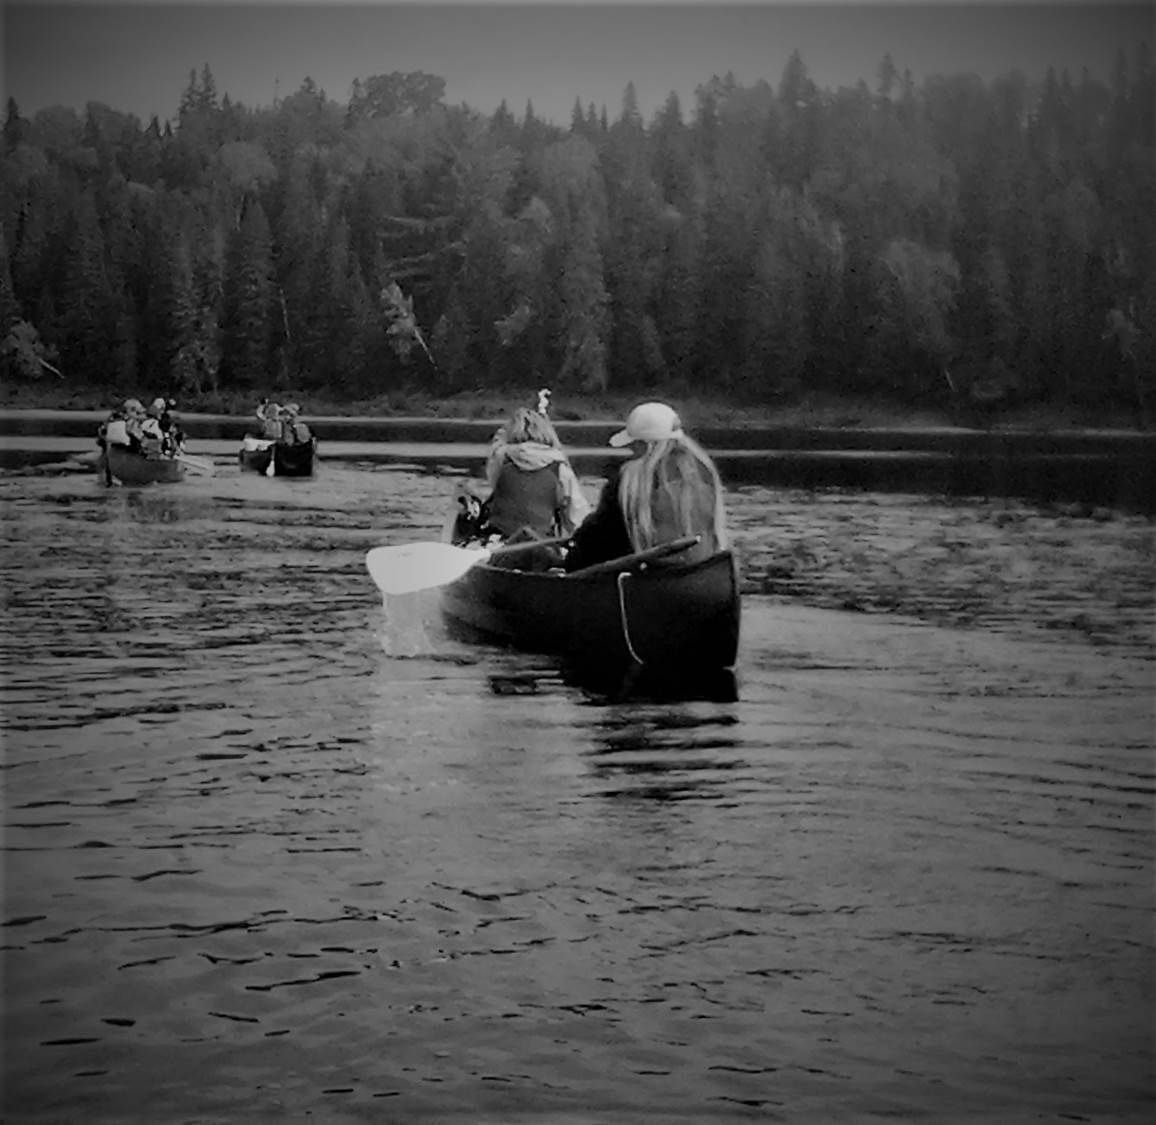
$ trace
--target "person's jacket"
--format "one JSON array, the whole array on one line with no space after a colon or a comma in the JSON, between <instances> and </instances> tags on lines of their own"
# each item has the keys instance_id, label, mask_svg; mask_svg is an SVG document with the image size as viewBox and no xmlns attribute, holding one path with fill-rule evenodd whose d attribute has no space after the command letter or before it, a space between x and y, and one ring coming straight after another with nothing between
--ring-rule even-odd
<instances>
[{"instance_id":1,"label":"person's jacket","mask_svg":"<svg viewBox=\"0 0 1156 1125\"><path fill-rule=\"evenodd\" d=\"M489 527L507 537L527 528L544 538L570 534L587 516L589 505L563 451L534 441L514 444L496 444L487 464L487 479L493 489L486 508Z\"/></svg>"},{"instance_id":2,"label":"person's jacket","mask_svg":"<svg viewBox=\"0 0 1156 1125\"><path fill-rule=\"evenodd\" d=\"M574 533L564 563L566 571L575 571L596 563L631 554L633 550L619 499L620 463L609 469L597 506Z\"/></svg>"}]
</instances>

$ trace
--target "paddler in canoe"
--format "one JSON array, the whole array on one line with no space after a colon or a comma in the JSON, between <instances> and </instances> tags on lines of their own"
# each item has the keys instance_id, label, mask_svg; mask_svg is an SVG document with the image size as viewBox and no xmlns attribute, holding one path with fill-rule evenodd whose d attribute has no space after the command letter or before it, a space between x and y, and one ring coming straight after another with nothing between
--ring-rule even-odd
<instances>
[{"instance_id":1,"label":"paddler in canoe","mask_svg":"<svg viewBox=\"0 0 1156 1125\"><path fill-rule=\"evenodd\" d=\"M554 540L572 535L590 513L590 506L547 412L549 391L540 391L537 409L516 408L507 422L494 435L484 471L489 492L485 500L467 487L457 497L461 508L454 526L452 540L515 543L539 539ZM511 555L509 565L525 569L545 569L562 564L561 552L556 544ZM495 556L497 566L503 556Z\"/></svg>"},{"instance_id":2,"label":"paddler in canoe","mask_svg":"<svg viewBox=\"0 0 1156 1125\"><path fill-rule=\"evenodd\" d=\"M172 411L176 404L174 400L156 396L151 402L145 413L142 429L147 438L155 440L162 456L177 457L184 450L185 438Z\"/></svg>"},{"instance_id":3,"label":"paddler in canoe","mask_svg":"<svg viewBox=\"0 0 1156 1125\"><path fill-rule=\"evenodd\" d=\"M286 444L305 444L313 441L313 435L311 429L300 417L300 406L294 402L282 407L280 414L281 424L281 434L280 441Z\"/></svg>"},{"instance_id":4,"label":"paddler in canoe","mask_svg":"<svg viewBox=\"0 0 1156 1125\"><path fill-rule=\"evenodd\" d=\"M632 409L622 430L611 436L609 444L615 447L631 446L632 457L612 471L604 486L596 509L575 532L563 563L569 573L597 563L645 551L690 535L700 537L695 545L656 561L654 565L697 562L727 548L725 507L722 484L713 461L701 446L682 429L681 420L673 408L663 402L645 402Z\"/></svg>"}]
</instances>

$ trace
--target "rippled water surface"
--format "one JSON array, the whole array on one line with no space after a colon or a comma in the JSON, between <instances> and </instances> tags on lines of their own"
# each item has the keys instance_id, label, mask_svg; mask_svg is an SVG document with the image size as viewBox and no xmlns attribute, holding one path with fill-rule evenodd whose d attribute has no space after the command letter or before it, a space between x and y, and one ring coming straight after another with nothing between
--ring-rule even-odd
<instances>
[{"instance_id":1,"label":"rippled water surface","mask_svg":"<svg viewBox=\"0 0 1156 1125\"><path fill-rule=\"evenodd\" d=\"M4 1120L69 1122L762 1120L1147 1121L1153 1098L1153 523L1138 517L915 496L736 488L729 497L746 590L738 702L609 703L586 694L543 659L449 641L431 595L382 602L363 569L370 546L436 537L452 482L448 470L332 462L311 482L244 477L222 459L216 475L148 489L103 488L91 475L3 475Z\"/></svg>"}]
</instances>

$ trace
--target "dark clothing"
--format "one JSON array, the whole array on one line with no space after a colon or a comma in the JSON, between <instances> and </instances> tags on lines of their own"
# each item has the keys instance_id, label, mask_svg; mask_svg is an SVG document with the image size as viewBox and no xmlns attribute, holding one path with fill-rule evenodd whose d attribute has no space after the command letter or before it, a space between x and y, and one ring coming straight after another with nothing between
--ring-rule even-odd
<instances>
[{"instance_id":1,"label":"dark clothing","mask_svg":"<svg viewBox=\"0 0 1156 1125\"><path fill-rule=\"evenodd\" d=\"M185 440L185 435L170 412L167 408L158 418L159 427L162 434L162 449L167 454L172 455L179 451Z\"/></svg>"},{"instance_id":2,"label":"dark clothing","mask_svg":"<svg viewBox=\"0 0 1156 1125\"><path fill-rule=\"evenodd\" d=\"M633 554L637 549L631 540L619 497L619 488L622 469L630 461L615 465L609 473L596 509L575 532L565 563L566 571L576 571L597 563ZM711 556L719 549L713 526L714 485L705 470L701 470L694 495L697 502L692 517L692 526L702 533L698 544L653 561L656 566L696 562ZM653 500L654 546L674 541L686 534L681 528L681 521L662 489L657 489Z\"/></svg>"},{"instance_id":3,"label":"dark clothing","mask_svg":"<svg viewBox=\"0 0 1156 1125\"><path fill-rule=\"evenodd\" d=\"M507 553L495 553L490 560L493 566L530 571L542 571L561 566L563 561L562 552L558 545L546 543L541 545ZM509 547L519 544L532 544L543 538L526 527L506 540L504 547Z\"/></svg>"},{"instance_id":4,"label":"dark clothing","mask_svg":"<svg viewBox=\"0 0 1156 1125\"><path fill-rule=\"evenodd\" d=\"M575 571L596 563L631 554L633 550L618 497L618 493L621 465L616 463L609 471L596 508L575 531L564 564L567 571Z\"/></svg>"},{"instance_id":5,"label":"dark clothing","mask_svg":"<svg viewBox=\"0 0 1156 1125\"><path fill-rule=\"evenodd\" d=\"M533 470L522 469L507 459L502 464L487 506L487 518L490 529L507 539L527 527L540 538L555 536L566 503L560 479L558 461Z\"/></svg>"}]
</instances>

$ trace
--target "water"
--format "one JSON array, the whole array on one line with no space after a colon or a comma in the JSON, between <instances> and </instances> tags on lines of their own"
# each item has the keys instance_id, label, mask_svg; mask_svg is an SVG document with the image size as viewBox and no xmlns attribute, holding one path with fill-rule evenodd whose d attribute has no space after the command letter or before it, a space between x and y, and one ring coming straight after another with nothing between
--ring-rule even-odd
<instances>
[{"instance_id":1,"label":"water","mask_svg":"<svg viewBox=\"0 0 1156 1125\"><path fill-rule=\"evenodd\" d=\"M825 427L765 424L692 426L732 484L775 483L781 487L812 490L837 488L907 493L913 491L963 497L1017 497L1033 504L1069 503L1091 510L1100 507L1156 515L1156 433L1097 429L1065 430L982 430L953 427L872 428L854 425ZM400 463L437 463L468 471L484 459L498 419L359 417L311 417L325 460ZM0 468L45 464L90 449L102 413L77 410L0 410ZM253 419L223 415L181 414L181 424L192 440L192 452L232 459ZM606 441L620 423L557 421L558 430L578 471L600 475L610 453Z\"/></svg>"},{"instance_id":2,"label":"water","mask_svg":"<svg viewBox=\"0 0 1156 1125\"><path fill-rule=\"evenodd\" d=\"M745 588L739 700L609 704L567 681L547 659L450 641L429 595L383 603L363 569L370 546L437 537L454 472L419 466L329 464L310 482L242 476L221 457L217 476L142 489L103 489L91 475L3 475L4 715L4 1120L13 1122L449 1121L487 1122L943 1120L1147 1120L1153 1098L1153 523L1135 516L959 498L737 486L729 495Z\"/></svg>"}]
</instances>

